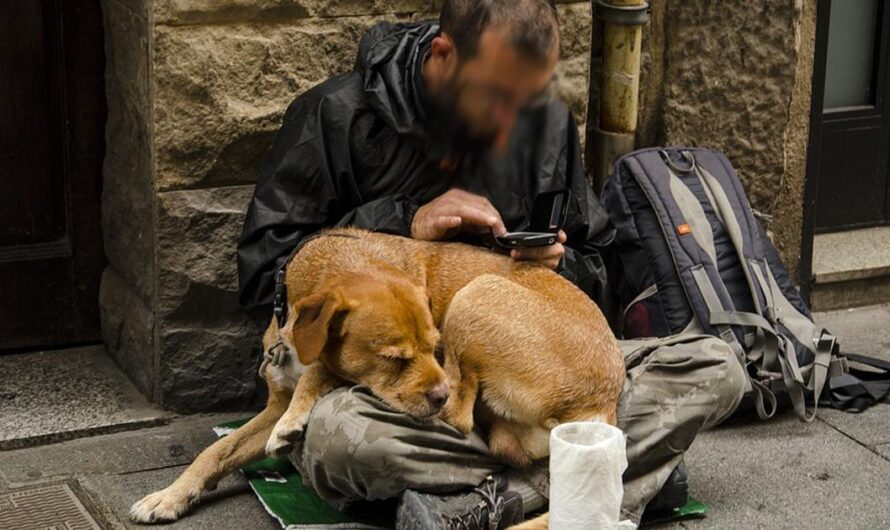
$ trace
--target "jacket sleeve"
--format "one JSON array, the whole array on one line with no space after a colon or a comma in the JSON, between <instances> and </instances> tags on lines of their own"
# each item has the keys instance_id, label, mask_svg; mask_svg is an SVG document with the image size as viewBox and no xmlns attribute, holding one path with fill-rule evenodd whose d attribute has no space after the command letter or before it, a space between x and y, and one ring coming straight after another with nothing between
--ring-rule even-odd
<instances>
[{"instance_id":1,"label":"jacket sleeve","mask_svg":"<svg viewBox=\"0 0 890 530\"><path fill-rule=\"evenodd\" d=\"M581 149L576 123L569 113L565 135L565 144L563 152L565 159L566 182L572 193L564 229L567 235L566 251L557 271L584 291L593 300L597 303L605 315L611 320L614 304L608 288L608 280L602 252L614 240L614 231L607 214L588 181L581 159Z\"/></svg>"},{"instance_id":2,"label":"jacket sleeve","mask_svg":"<svg viewBox=\"0 0 890 530\"><path fill-rule=\"evenodd\" d=\"M411 225L418 206L410 197L403 195L393 195L380 198L358 206L348 213L338 222L336 226L353 226L377 232L381 232L409 237L411 233Z\"/></svg>"},{"instance_id":3,"label":"jacket sleeve","mask_svg":"<svg viewBox=\"0 0 890 530\"><path fill-rule=\"evenodd\" d=\"M327 152L317 112L312 112L313 103L299 97L289 108L268 157L248 208L237 251L240 303L248 307L272 304L274 292L274 274L284 263L290 253L302 239L330 223L331 212L337 208L339 200L336 191L334 170L327 162Z\"/></svg>"},{"instance_id":4,"label":"jacket sleeve","mask_svg":"<svg viewBox=\"0 0 890 530\"><path fill-rule=\"evenodd\" d=\"M338 107L330 106L310 91L291 104L266 163L248 209L237 251L240 303L251 307L271 304L274 298L274 276L303 239L325 227L350 225L371 230L409 236L416 205L409 197L401 195L383 196L365 203L358 194L353 172L349 120L338 114Z\"/></svg>"}]
</instances>

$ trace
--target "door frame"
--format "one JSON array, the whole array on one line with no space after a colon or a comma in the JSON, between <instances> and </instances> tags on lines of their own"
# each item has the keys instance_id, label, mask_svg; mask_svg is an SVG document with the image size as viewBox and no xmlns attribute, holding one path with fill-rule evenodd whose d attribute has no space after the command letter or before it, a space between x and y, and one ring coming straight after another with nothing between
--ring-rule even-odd
<instances>
[{"instance_id":1,"label":"door frame","mask_svg":"<svg viewBox=\"0 0 890 530\"><path fill-rule=\"evenodd\" d=\"M809 129L807 148L800 263L798 269L801 293L805 301L810 304L814 280L812 269L815 235L820 232L816 229L816 208L818 197L821 142L823 132L839 120L872 116L875 112L869 107L853 107L835 112L835 119L825 120L823 111L831 5L833 0L817 0L817 9ZM890 40L890 0L880 0L878 16L879 48L874 59L874 66L878 76L875 83L875 106L890 120L886 115L890 112L890 46L879 41ZM890 225L890 218L882 222L865 224L841 228L846 230ZM885 215L890 214L890 184L885 193Z\"/></svg>"},{"instance_id":2,"label":"door frame","mask_svg":"<svg viewBox=\"0 0 890 530\"><path fill-rule=\"evenodd\" d=\"M813 276L812 267L816 220L816 203L818 199L818 171L823 119L823 108L830 13L831 9L831 0L818 0L815 33L815 48L811 89L811 99L804 188L803 215L801 242L801 253L798 272L801 294L809 307L813 285Z\"/></svg>"}]
</instances>

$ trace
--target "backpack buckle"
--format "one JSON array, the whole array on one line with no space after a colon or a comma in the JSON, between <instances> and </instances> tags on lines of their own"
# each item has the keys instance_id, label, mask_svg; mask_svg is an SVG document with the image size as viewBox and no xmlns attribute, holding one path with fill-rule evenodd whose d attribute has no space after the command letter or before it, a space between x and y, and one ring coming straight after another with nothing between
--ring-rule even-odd
<instances>
[{"instance_id":1,"label":"backpack buckle","mask_svg":"<svg viewBox=\"0 0 890 530\"><path fill-rule=\"evenodd\" d=\"M814 339L815 344L817 351L822 351L833 352L837 341L836 337L827 332L828 331L823 330L820 336Z\"/></svg>"}]
</instances>

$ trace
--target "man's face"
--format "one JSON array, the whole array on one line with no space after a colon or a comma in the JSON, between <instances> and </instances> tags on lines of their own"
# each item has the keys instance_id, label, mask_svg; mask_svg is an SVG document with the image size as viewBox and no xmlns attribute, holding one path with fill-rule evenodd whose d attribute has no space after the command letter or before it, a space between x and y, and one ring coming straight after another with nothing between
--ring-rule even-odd
<instances>
[{"instance_id":1,"label":"man's face","mask_svg":"<svg viewBox=\"0 0 890 530\"><path fill-rule=\"evenodd\" d=\"M524 108L538 103L545 98L548 85L553 77L558 57L558 42L554 44L546 63L524 56L510 43L505 32L499 29L485 30L480 38L477 53L471 58L462 60L458 58L444 83L438 99L446 112L452 113L459 120L461 129L471 137L466 139L478 143L505 145L518 114Z\"/></svg>"}]
</instances>

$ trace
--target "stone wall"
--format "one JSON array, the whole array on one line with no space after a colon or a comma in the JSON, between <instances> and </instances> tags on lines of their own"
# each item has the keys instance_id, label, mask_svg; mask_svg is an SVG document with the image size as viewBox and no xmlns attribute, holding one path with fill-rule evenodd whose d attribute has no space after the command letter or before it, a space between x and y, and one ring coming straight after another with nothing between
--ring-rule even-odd
<instances>
[{"instance_id":1,"label":"stone wall","mask_svg":"<svg viewBox=\"0 0 890 530\"><path fill-rule=\"evenodd\" d=\"M711 147L725 152L739 173L754 208L775 217L771 227L776 245L793 276L797 276L800 258L806 156L815 34L816 0L760 0L723 2L665 0L654 2L651 22L645 32L640 126L637 145L683 145Z\"/></svg>"},{"instance_id":2,"label":"stone wall","mask_svg":"<svg viewBox=\"0 0 890 530\"><path fill-rule=\"evenodd\" d=\"M235 249L243 217L262 163L287 104L296 96L330 76L350 69L360 35L376 21L434 18L438 6L434 0L103 0L106 33L108 106L107 151L104 172L103 222L109 265L104 274L100 298L104 338L109 351L142 391L166 408L190 412L249 403L254 395L261 332L269 315L246 314L237 304ZM590 32L590 3L565 1L559 7L563 30L559 93L568 102L585 130Z\"/></svg>"},{"instance_id":3,"label":"stone wall","mask_svg":"<svg viewBox=\"0 0 890 530\"><path fill-rule=\"evenodd\" d=\"M103 220L108 265L100 294L104 337L109 350L143 392L165 407L184 412L248 403L254 395L261 331L269 315L247 314L237 306L235 244L258 171L288 102L331 75L350 69L360 35L378 19L407 20L436 17L437 0L103 0L106 29L108 115ZM723 2L656 0L644 36L638 145L701 145L724 150L734 162L756 208L777 217L771 228L788 267L796 275L799 258L815 20L815 0L762 0ZM589 1L566 0L558 4L563 32L558 92L574 111L583 135L588 107L588 66L593 55L593 79L597 80L598 31L591 32ZM594 120L599 102L593 89L589 113Z\"/></svg>"}]
</instances>

